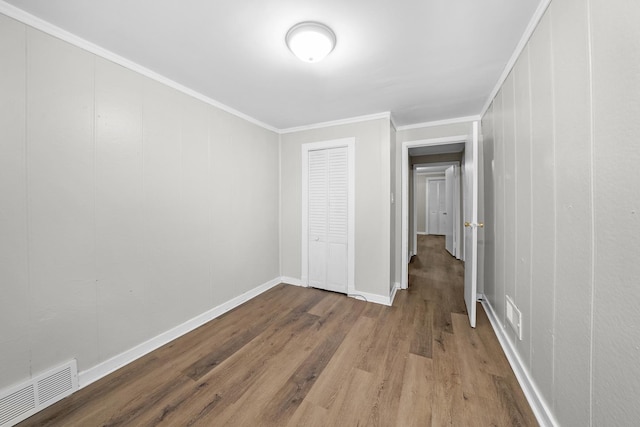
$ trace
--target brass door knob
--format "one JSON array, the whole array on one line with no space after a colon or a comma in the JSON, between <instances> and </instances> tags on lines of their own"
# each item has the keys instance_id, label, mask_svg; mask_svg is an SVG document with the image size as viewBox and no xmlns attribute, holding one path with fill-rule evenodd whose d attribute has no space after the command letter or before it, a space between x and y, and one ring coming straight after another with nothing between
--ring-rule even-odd
<instances>
[{"instance_id":1,"label":"brass door knob","mask_svg":"<svg viewBox=\"0 0 640 427\"><path fill-rule=\"evenodd\" d=\"M480 228L484 228L484 223L478 223L477 222L476 227ZM464 225L466 227L472 227L472 224L469 222L465 222Z\"/></svg>"}]
</instances>

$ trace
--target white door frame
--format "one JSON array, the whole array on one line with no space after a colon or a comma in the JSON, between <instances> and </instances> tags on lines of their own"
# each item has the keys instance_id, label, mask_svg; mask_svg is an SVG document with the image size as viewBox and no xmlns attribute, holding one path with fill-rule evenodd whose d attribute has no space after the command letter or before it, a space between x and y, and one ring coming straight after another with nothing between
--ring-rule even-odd
<instances>
[{"instance_id":1,"label":"white door frame","mask_svg":"<svg viewBox=\"0 0 640 427\"><path fill-rule=\"evenodd\" d=\"M416 200L416 178L422 174L415 173L415 168L438 168L442 166L455 166L459 171L460 167L460 161L442 161L444 162L421 163L412 165L412 168L409 168L409 171L414 171L413 176L413 192L412 199ZM411 233L410 242L413 242L412 251L409 256L417 255L417 221L416 223L417 215L417 206L415 202L413 205L413 210L412 214L414 219L413 226ZM429 218L425 215L425 222ZM428 227L425 225L428 235ZM436 172L426 172L427 174Z\"/></svg>"},{"instance_id":2,"label":"white door frame","mask_svg":"<svg viewBox=\"0 0 640 427\"><path fill-rule=\"evenodd\" d=\"M454 197L455 200L454 205L455 209L454 220L456 227L454 227L454 242L455 256L458 260L462 260L464 244L462 226L463 210L462 201L462 184L461 173L462 167L458 166L455 170L454 178L455 182Z\"/></svg>"},{"instance_id":3,"label":"white door frame","mask_svg":"<svg viewBox=\"0 0 640 427\"><path fill-rule=\"evenodd\" d=\"M409 163L409 149L412 148L428 146L435 146L466 142L469 137L468 135L455 136L411 141L406 141L402 143L402 160L401 167L402 189L402 200L401 253L401 289L408 289L408 267L409 255L408 251L409 227L408 197Z\"/></svg>"},{"instance_id":4,"label":"white door frame","mask_svg":"<svg viewBox=\"0 0 640 427\"><path fill-rule=\"evenodd\" d=\"M355 137L301 144L301 150L302 191L301 246L301 280L303 286L309 286L308 279L308 248L309 244L308 239L308 156L310 151L334 148L347 147L348 157L348 220L347 255L347 291L349 295L355 293Z\"/></svg>"}]
</instances>

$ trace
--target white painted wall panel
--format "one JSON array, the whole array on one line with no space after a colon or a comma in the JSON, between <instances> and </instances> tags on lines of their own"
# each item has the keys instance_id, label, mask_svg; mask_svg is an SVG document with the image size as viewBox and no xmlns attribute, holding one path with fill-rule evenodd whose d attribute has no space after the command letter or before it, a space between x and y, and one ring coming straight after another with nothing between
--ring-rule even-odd
<instances>
[{"instance_id":1,"label":"white painted wall panel","mask_svg":"<svg viewBox=\"0 0 640 427\"><path fill-rule=\"evenodd\" d=\"M531 325L530 336L517 345L517 350L529 374L560 425L635 425L640 417L636 396L640 393L639 343L637 302L640 298L637 280L640 272L636 258L640 250L640 225L637 202L640 198L640 177L638 173L640 128L636 119L640 113L640 70L636 63L640 54L639 5L631 0L614 3L602 1L554 0L541 21L514 69L515 117L509 118L511 106L501 102L511 85L508 79L484 119L488 122L493 116L496 166L493 181L486 181L496 193L496 276L503 264L516 266L515 292L525 323ZM508 130L515 127L516 195L516 236L517 260L499 259L510 247L509 240L500 238L499 217L509 211L508 204L501 207L500 184L508 182L508 176L500 177L501 155L509 156L508 137L501 143L501 116ZM531 312L521 306L521 293L527 286L526 270L521 264L528 237L523 224L531 222ZM502 319L505 310L497 305L507 291L487 297ZM531 217L527 216L526 200L520 199L531 182ZM531 165L527 164L529 154L523 145L529 125L531 133ZM527 83L525 62L529 59L530 102L526 101Z\"/></svg>"},{"instance_id":2,"label":"white painted wall panel","mask_svg":"<svg viewBox=\"0 0 640 427\"><path fill-rule=\"evenodd\" d=\"M505 182L504 123L503 100L503 92L502 89L497 93L493 103L494 131L494 170L495 220L496 224L495 229L496 236L495 239L496 245L495 260L496 264L495 269L495 298L490 301L503 325L505 324L505 246L506 242L505 233Z\"/></svg>"},{"instance_id":3,"label":"white painted wall panel","mask_svg":"<svg viewBox=\"0 0 640 427\"><path fill-rule=\"evenodd\" d=\"M36 373L76 357L80 371L98 362L95 278L95 261L94 126L94 57L87 52L30 28L27 32L28 69L27 74L27 154L28 158L30 275L33 317L32 330L33 336L32 368Z\"/></svg>"},{"instance_id":4,"label":"white painted wall panel","mask_svg":"<svg viewBox=\"0 0 640 427\"><path fill-rule=\"evenodd\" d=\"M588 4L582 0L562 0L551 3L550 10L552 15L555 112L559 119L555 121L556 144L557 250L556 261L558 266L556 278L556 342L555 371L556 381L555 410L559 421L564 425L588 425L590 421L590 355L592 279L592 212L591 187L590 82L587 17Z\"/></svg>"},{"instance_id":5,"label":"white painted wall panel","mask_svg":"<svg viewBox=\"0 0 640 427\"><path fill-rule=\"evenodd\" d=\"M238 214L231 202L234 192L242 190L230 185L220 185L231 178L235 179L241 176L242 160L238 151L233 147L234 135L234 129L230 123L234 120L226 113L219 111L211 114L209 121L210 144L211 148L209 157L210 169L209 174L212 187L212 203L209 211L212 227L208 234L211 240L211 257L209 262L212 273L212 283L225 283L229 285L214 288L214 301L220 303L231 298L241 284L235 271L228 267L229 259L238 259L242 257L243 250L251 244L251 240L235 243L234 234L229 228L241 230L243 225L237 222Z\"/></svg>"},{"instance_id":6,"label":"white painted wall panel","mask_svg":"<svg viewBox=\"0 0 640 427\"><path fill-rule=\"evenodd\" d=\"M517 217L515 235L516 249L515 247L516 267L514 301L519 309L524 320L521 327L522 333L521 340L516 338L516 346L522 357L530 364L531 356L531 301L532 297L531 276L531 251L532 233L531 228L532 190L531 163L532 159L531 140L531 103L529 62L529 49L525 48L515 66L513 71L515 92L515 109L516 183L515 196Z\"/></svg>"},{"instance_id":7,"label":"white painted wall panel","mask_svg":"<svg viewBox=\"0 0 640 427\"><path fill-rule=\"evenodd\" d=\"M181 146L180 142L181 126L181 97L172 89L152 81L146 81L144 87L143 138L144 161L143 166L144 198L143 218L144 262L148 283L149 322L154 334L169 329L174 318L187 320L186 314L183 315L184 306L175 306L174 301L180 301L182 293L180 289L181 273L179 261L184 248L180 238L182 224L180 203L181 199Z\"/></svg>"},{"instance_id":8,"label":"white painted wall panel","mask_svg":"<svg viewBox=\"0 0 640 427\"><path fill-rule=\"evenodd\" d=\"M504 241L504 258L505 262L504 271L504 278L505 294L515 299L516 287L516 257L517 237L516 232L518 219L517 214L517 191L516 162L517 158L515 108L515 83L514 72L513 70L503 85L503 122L504 178ZM516 339L515 332L511 329L507 328L507 332L514 343Z\"/></svg>"},{"instance_id":9,"label":"white painted wall panel","mask_svg":"<svg viewBox=\"0 0 640 427\"><path fill-rule=\"evenodd\" d=\"M30 368L29 322L30 318L28 267L27 226L27 194L25 144L26 68L26 35L24 27L0 14L0 57L2 61L0 68L0 243L0 264L2 296L0 298L0 348L2 348L2 363L0 363L0 384L11 384L29 376Z\"/></svg>"},{"instance_id":10,"label":"white painted wall panel","mask_svg":"<svg viewBox=\"0 0 640 427\"><path fill-rule=\"evenodd\" d=\"M212 229L211 207L214 199L213 184L209 179L210 156L209 135L209 110L206 105L194 99L184 98L181 104L182 108L180 113L181 127L180 135L181 153L180 197L179 202L181 223L179 264L180 272L180 287L183 291L182 297L189 309L185 314L190 318L199 313L206 311L213 303L213 287L211 281L211 267L209 262L211 258L213 241L210 234L202 231Z\"/></svg>"},{"instance_id":11,"label":"white painted wall panel","mask_svg":"<svg viewBox=\"0 0 640 427\"><path fill-rule=\"evenodd\" d=\"M531 324L531 372L536 383L550 404L553 400L553 351L555 284L555 239L556 235L555 218L555 168L553 100L553 79L551 61L551 29L549 15L544 16L529 44L531 87L531 121L532 149L531 153L532 209L532 258L531 262L532 276L531 280L532 290L531 312L528 320Z\"/></svg>"},{"instance_id":12,"label":"white painted wall panel","mask_svg":"<svg viewBox=\"0 0 640 427\"><path fill-rule=\"evenodd\" d=\"M75 357L82 372L279 276L278 231L278 135L187 96L0 15L0 52L12 65L0 68L0 128L1 262L10 262L11 268L2 267L3 294L1 311L2 325L11 325L6 334L1 332L3 365L0 369L0 389L24 380L31 375Z\"/></svg>"},{"instance_id":13,"label":"white painted wall panel","mask_svg":"<svg viewBox=\"0 0 640 427\"><path fill-rule=\"evenodd\" d=\"M253 226L249 230L250 251L246 252L255 264L256 269L250 269L250 283L256 280L261 280L266 271L271 273L272 277L280 276L279 263L279 254L277 250L272 250L265 252L263 248L277 246L279 239L279 197L278 175L279 153L277 147L279 138L276 134L265 131L257 126L244 122L242 127L251 129L251 140L247 143L251 155L247 157L251 164L253 173L244 180L244 185L252 189L251 204L250 209L246 212L247 216L246 222ZM237 263L241 264L245 258L240 258Z\"/></svg>"},{"instance_id":14,"label":"white painted wall panel","mask_svg":"<svg viewBox=\"0 0 640 427\"><path fill-rule=\"evenodd\" d=\"M145 265L140 261L144 252L143 239L143 185L142 166L143 162L142 131L143 98L142 87L144 80L140 75L103 59L96 58L95 102L96 108L96 131L95 135L96 155L95 173L96 185L96 266L98 301L98 326L100 357L104 358L119 353L139 343L150 335L150 326L147 320L149 312Z\"/></svg>"},{"instance_id":15,"label":"white painted wall panel","mask_svg":"<svg viewBox=\"0 0 640 427\"><path fill-rule=\"evenodd\" d=\"M640 419L640 406L637 401L640 394L640 321L638 306L640 299L640 264L637 259L640 252L640 152L638 144L640 137L640 47L640 4L634 0L610 1L592 0L590 13L592 37L594 142L595 242L596 247L594 311L593 318L593 425L636 425Z\"/></svg>"}]
</instances>

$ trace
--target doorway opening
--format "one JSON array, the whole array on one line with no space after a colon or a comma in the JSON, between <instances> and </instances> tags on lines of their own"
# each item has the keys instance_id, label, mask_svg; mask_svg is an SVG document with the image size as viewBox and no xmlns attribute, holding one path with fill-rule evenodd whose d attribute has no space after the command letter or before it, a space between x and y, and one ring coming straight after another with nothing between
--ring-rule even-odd
<instances>
[{"instance_id":1,"label":"doorway opening","mask_svg":"<svg viewBox=\"0 0 640 427\"><path fill-rule=\"evenodd\" d=\"M472 122L467 135L456 136L415 141L407 141L402 144L402 159L401 168L402 186L401 269L401 289L407 289L409 284L409 260L417 251L417 242L412 242L417 234L413 232L416 219L412 214L415 201L413 197L414 189L414 178L417 174L415 165L420 163L435 163L447 161L452 162L459 161L461 166L460 170L461 176L460 181L462 185L462 214L454 226L463 230L461 241L462 248L459 252L464 263L464 301L471 326L475 328L476 316L478 257L478 227L483 225L478 223L478 180L479 126L478 122ZM420 156L432 156L429 161L415 160Z\"/></svg>"},{"instance_id":2,"label":"doorway opening","mask_svg":"<svg viewBox=\"0 0 640 427\"><path fill-rule=\"evenodd\" d=\"M410 161L412 165L412 181L409 196L409 219L411 236L409 240L411 257L417 254L418 235L439 235L445 237L445 250L457 259L462 259L462 236L461 217L462 203L461 164L463 147L454 146L450 149L461 151L437 155L410 155ZM438 161L446 158L457 159L452 161Z\"/></svg>"}]
</instances>

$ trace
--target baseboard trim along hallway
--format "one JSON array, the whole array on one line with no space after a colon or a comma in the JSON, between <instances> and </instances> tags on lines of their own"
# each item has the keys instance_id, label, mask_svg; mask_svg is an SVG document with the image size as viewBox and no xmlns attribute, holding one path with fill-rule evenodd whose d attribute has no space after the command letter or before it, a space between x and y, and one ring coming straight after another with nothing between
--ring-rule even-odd
<instances>
[{"instance_id":1,"label":"baseboard trim along hallway","mask_svg":"<svg viewBox=\"0 0 640 427\"><path fill-rule=\"evenodd\" d=\"M247 301L282 283L281 278L277 277L207 311L181 324L146 341L95 366L79 373L79 388L81 389L126 365L164 345L186 334L208 322L237 307Z\"/></svg>"},{"instance_id":2,"label":"baseboard trim along hallway","mask_svg":"<svg viewBox=\"0 0 640 427\"><path fill-rule=\"evenodd\" d=\"M281 283L304 287L300 280L290 277L282 276L271 280L250 290L191 319L140 344L97 365L79 373L79 389L83 388L92 383L143 356L160 347L212 320ZM361 296L370 302L391 306L398 287L397 283L390 296L386 298L379 295L362 292L356 292L352 297L357 298Z\"/></svg>"},{"instance_id":3,"label":"baseboard trim along hallway","mask_svg":"<svg viewBox=\"0 0 640 427\"><path fill-rule=\"evenodd\" d=\"M525 367L520 357L507 336L497 317L493 308L484 295L481 301L493 329L504 352L527 399L535 416L541 427L555 427L559 425L553 416L552 413Z\"/></svg>"},{"instance_id":4,"label":"baseboard trim along hallway","mask_svg":"<svg viewBox=\"0 0 640 427\"><path fill-rule=\"evenodd\" d=\"M245 303L87 386L68 397L25 420L21 427L84 425L209 425L294 427L304 425L344 425L425 426L458 425L537 426L537 421L482 307L478 307L478 323L475 329L469 327L463 295L463 265L445 253L444 239L422 239L418 259L411 265L409 289L397 292L393 306L368 303L339 293L269 282L233 300L249 299ZM229 301L219 312L232 308ZM270 288L249 300L251 294Z\"/></svg>"}]
</instances>

